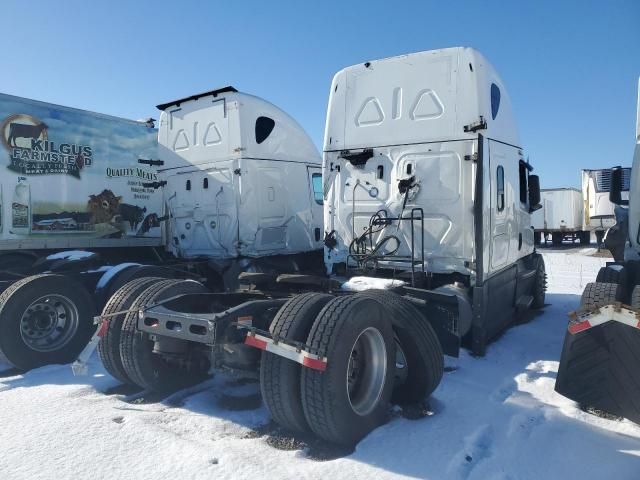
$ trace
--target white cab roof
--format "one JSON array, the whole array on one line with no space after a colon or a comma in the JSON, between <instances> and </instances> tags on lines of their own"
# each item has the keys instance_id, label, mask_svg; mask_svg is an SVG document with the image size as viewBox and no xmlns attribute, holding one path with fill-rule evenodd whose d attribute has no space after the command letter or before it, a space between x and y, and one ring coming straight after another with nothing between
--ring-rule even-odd
<instances>
[{"instance_id":1,"label":"white cab roof","mask_svg":"<svg viewBox=\"0 0 640 480\"><path fill-rule=\"evenodd\" d=\"M475 137L478 133L464 132L464 127L480 121L480 115L486 120L488 128L478 131L487 137L520 147L520 141L510 99L505 87L495 70L479 52L471 48L457 47L416 53L367 62L345 68L336 74L332 82L326 122L324 151L429 142L451 139L463 139Z\"/></svg>"},{"instance_id":2,"label":"white cab roof","mask_svg":"<svg viewBox=\"0 0 640 480\"><path fill-rule=\"evenodd\" d=\"M321 164L321 157L309 136L293 118L276 106L258 97L240 92L232 87L226 87L160 105L159 138L161 160L165 161L164 168L173 168L190 164L194 165L238 158L251 158Z\"/></svg>"}]
</instances>

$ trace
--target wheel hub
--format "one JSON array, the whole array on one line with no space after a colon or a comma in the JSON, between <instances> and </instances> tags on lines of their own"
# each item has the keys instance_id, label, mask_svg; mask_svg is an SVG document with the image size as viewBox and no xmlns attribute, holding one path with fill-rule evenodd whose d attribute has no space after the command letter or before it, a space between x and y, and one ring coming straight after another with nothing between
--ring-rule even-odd
<instances>
[{"instance_id":1,"label":"wheel hub","mask_svg":"<svg viewBox=\"0 0 640 480\"><path fill-rule=\"evenodd\" d=\"M31 349L41 352L47 352L59 349L68 343L78 330L79 316L76 305L67 297L55 294L51 294L39 298L33 302L25 309L20 322L20 332L23 342Z\"/></svg>"},{"instance_id":2,"label":"wheel hub","mask_svg":"<svg viewBox=\"0 0 640 480\"><path fill-rule=\"evenodd\" d=\"M387 357L385 341L381 333L372 326L360 333L352 348L349 359L346 378L349 401L354 411L359 415L366 415L373 411L377 405L385 385L387 365Z\"/></svg>"}]
</instances>

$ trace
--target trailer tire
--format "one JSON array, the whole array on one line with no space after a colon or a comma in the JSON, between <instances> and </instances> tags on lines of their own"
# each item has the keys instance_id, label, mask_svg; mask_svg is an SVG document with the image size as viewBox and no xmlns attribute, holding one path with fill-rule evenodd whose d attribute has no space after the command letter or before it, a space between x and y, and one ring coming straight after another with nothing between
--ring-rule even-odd
<instances>
[{"instance_id":1,"label":"trailer tire","mask_svg":"<svg viewBox=\"0 0 640 480\"><path fill-rule=\"evenodd\" d=\"M154 342L145 334L137 330L138 313L134 311L126 315L122 325L120 344L120 351L122 363L127 376L138 386L149 391L171 391L193 385L205 379L208 371L208 366L201 362L186 369L165 361L161 355L153 353ZM160 300L187 293L203 293L207 292L206 288L198 282L190 280L164 280L146 288L132 304L130 308L137 310Z\"/></svg>"},{"instance_id":2,"label":"trailer tire","mask_svg":"<svg viewBox=\"0 0 640 480\"><path fill-rule=\"evenodd\" d=\"M120 344L122 325L125 318L125 314L121 314L104 320L107 324L106 331L98 345L98 353L104 367L114 378L125 384L135 384L127 374L121 360ZM102 315L108 315L121 311L128 310L141 293L153 284L162 281L162 278L154 277L144 277L132 280L119 288L108 301L102 311Z\"/></svg>"},{"instance_id":3,"label":"trailer tire","mask_svg":"<svg viewBox=\"0 0 640 480\"><path fill-rule=\"evenodd\" d=\"M555 246L560 246L562 245L563 235L561 232L552 232L552 245Z\"/></svg>"},{"instance_id":4,"label":"trailer tire","mask_svg":"<svg viewBox=\"0 0 640 480\"><path fill-rule=\"evenodd\" d=\"M439 341L435 332L425 316L416 307L403 297L389 290L378 290L374 289L362 292L357 295L371 296L376 298L383 303L389 312L396 342L396 380L392 396L392 402L402 404L419 402L429 396L438 386L443 376L444 370L444 355ZM397 366L403 362L407 370L403 373Z\"/></svg>"},{"instance_id":5,"label":"trailer tire","mask_svg":"<svg viewBox=\"0 0 640 480\"><path fill-rule=\"evenodd\" d=\"M616 303L619 296L619 286L614 283L607 283L593 282L587 284L582 294L580 305L580 310L588 310L597 308L611 304Z\"/></svg>"},{"instance_id":6,"label":"trailer tire","mask_svg":"<svg viewBox=\"0 0 640 480\"><path fill-rule=\"evenodd\" d=\"M274 421L283 427L294 432L309 432L309 426L305 418L300 391L301 387L301 366L293 361L265 351L262 355L260 371L260 382L262 397ZM269 329L274 338L279 338L295 341L306 342L308 335L317 316L322 309L334 296L318 293L306 293L293 297L279 310L271 324Z\"/></svg>"},{"instance_id":7,"label":"trailer tire","mask_svg":"<svg viewBox=\"0 0 640 480\"><path fill-rule=\"evenodd\" d=\"M73 361L88 342L94 330L92 320L95 313L95 307L91 296L80 283L68 277L60 275L44 274L27 277L13 284L0 295L0 359L22 370L27 370L48 364L59 364Z\"/></svg>"},{"instance_id":8,"label":"trailer tire","mask_svg":"<svg viewBox=\"0 0 640 480\"><path fill-rule=\"evenodd\" d=\"M545 303L545 298L547 286L547 278L544 261L541 255L537 263L536 270L536 274L533 292L533 301L531 305L532 309L540 309L544 307Z\"/></svg>"},{"instance_id":9,"label":"trailer tire","mask_svg":"<svg viewBox=\"0 0 640 480\"><path fill-rule=\"evenodd\" d=\"M315 320L306 343L328 359L324 372L308 368L302 369L302 400L306 419L313 432L324 440L341 445L353 445L386 420L394 382L395 341L387 307L377 299L362 295L335 297L326 305Z\"/></svg>"}]
</instances>

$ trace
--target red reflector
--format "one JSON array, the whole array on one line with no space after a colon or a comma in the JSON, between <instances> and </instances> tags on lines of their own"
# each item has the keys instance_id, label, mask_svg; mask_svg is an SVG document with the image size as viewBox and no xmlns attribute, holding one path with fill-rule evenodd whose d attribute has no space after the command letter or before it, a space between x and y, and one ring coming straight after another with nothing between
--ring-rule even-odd
<instances>
[{"instance_id":1,"label":"red reflector","mask_svg":"<svg viewBox=\"0 0 640 480\"><path fill-rule=\"evenodd\" d=\"M318 359L313 359L308 357L304 357L303 360L303 365L312 369L318 370L321 371L325 371L326 369L326 362L322 360Z\"/></svg>"},{"instance_id":2,"label":"red reflector","mask_svg":"<svg viewBox=\"0 0 640 480\"><path fill-rule=\"evenodd\" d=\"M588 320L587 320L569 325L568 330L571 334L575 334L590 328L592 326Z\"/></svg>"},{"instance_id":3,"label":"red reflector","mask_svg":"<svg viewBox=\"0 0 640 480\"><path fill-rule=\"evenodd\" d=\"M267 342L258 339L254 336L250 335L247 335L244 343L247 345L255 347L262 350L266 350L267 346Z\"/></svg>"},{"instance_id":4,"label":"red reflector","mask_svg":"<svg viewBox=\"0 0 640 480\"><path fill-rule=\"evenodd\" d=\"M108 327L108 321L106 320L104 320L101 325L97 335L101 338L106 334Z\"/></svg>"}]
</instances>

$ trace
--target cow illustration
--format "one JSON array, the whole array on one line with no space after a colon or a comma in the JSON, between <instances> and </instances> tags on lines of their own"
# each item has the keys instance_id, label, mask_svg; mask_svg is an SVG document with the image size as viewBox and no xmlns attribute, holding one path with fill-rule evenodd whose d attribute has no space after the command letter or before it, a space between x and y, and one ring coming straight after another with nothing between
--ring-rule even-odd
<instances>
[{"instance_id":1,"label":"cow illustration","mask_svg":"<svg viewBox=\"0 0 640 480\"><path fill-rule=\"evenodd\" d=\"M40 124L33 125L18 123L10 123L9 128L8 143L10 146L17 147L16 139L21 138L32 139L37 140L42 134L42 133L47 131L48 127L44 122L38 123Z\"/></svg>"},{"instance_id":2,"label":"cow illustration","mask_svg":"<svg viewBox=\"0 0 640 480\"><path fill-rule=\"evenodd\" d=\"M95 224L108 223L112 220L114 216L118 214L120 202L123 198L121 196L117 196L110 190L105 189L99 195L90 195L87 207L87 209L91 216L90 219L90 223Z\"/></svg>"},{"instance_id":3,"label":"cow illustration","mask_svg":"<svg viewBox=\"0 0 640 480\"><path fill-rule=\"evenodd\" d=\"M144 215L147 211L146 207L141 208L136 205L123 203L118 205L118 212L122 221L130 222L129 223L131 230L135 230L140 222L142 222L144 218Z\"/></svg>"}]
</instances>

